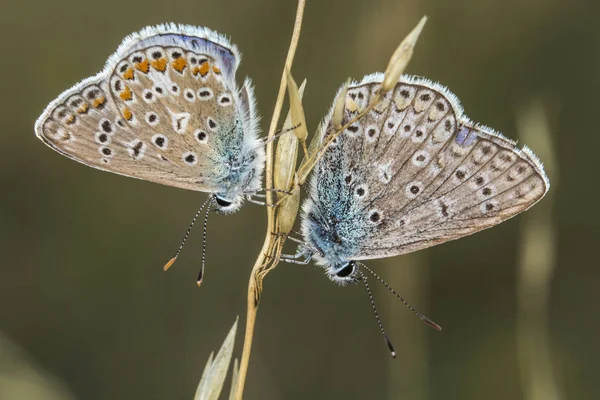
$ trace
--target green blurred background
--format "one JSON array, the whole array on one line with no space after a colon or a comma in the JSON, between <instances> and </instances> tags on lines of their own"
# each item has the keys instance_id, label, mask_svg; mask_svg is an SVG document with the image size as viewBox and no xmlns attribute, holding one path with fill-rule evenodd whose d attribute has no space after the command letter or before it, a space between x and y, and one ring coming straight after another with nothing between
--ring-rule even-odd
<instances>
[{"instance_id":1,"label":"green blurred background","mask_svg":"<svg viewBox=\"0 0 600 400\"><path fill-rule=\"evenodd\" d=\"M600 347L598 241L600 230L597 166L600 59L599 2L579 0L423 1L308 0L303 31L293 72L299 82L306 76L305 113L312 129L327 110L338 86L345 80L383 69L396 45L424 14L430 16L408 71L442 82L458 95L470 117L527 142L546 164L553 185L549 195L534 209L491 230L412 255L368 263L417 308L445 328L441 334L426 327L380 285L373 284L383 321L399 355L392 361L383 342L362 286L342 288L331 283L318 268L282 264L266 279L245 393L247 399L600 399L599 369ZM251 204L232 217L212 215L209 226L209 250L205 284L199 290L194 283L201 255L201 230L194 232L176 265L167 274L162 271L205 195L100 172L53 153L34 137L33 124L48 102L80 79L98 72L124 36L147 25L169 21L206 26L229 35L245 54L237 77L252 76L265 129L269 121L291 32L296 4L293 0L181 1L60 1L4 0L0 6L1 89L0 204L0 399L191 399L210 351L219 347L237 314L241 316L235 355L241 354L248 274L262 243L266 212Z\"/></svg>"}]
</instances>

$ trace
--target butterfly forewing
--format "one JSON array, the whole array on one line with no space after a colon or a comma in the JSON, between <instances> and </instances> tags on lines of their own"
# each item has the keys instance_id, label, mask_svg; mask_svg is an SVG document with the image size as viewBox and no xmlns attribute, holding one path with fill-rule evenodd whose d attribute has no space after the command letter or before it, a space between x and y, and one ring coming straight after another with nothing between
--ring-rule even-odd
<instances>
[{"instance_id":1,"label":"butterfly forewing","mask_svg":"<svg viewBox=\"0 0 600 400\"><path fill-rule=\"evenodd\" d=\"M307 207L325 226L326 235L340 246L337 255L347 259L372 259L402 254L464 236L495 225L525 210L544 196L549 185L541 164L528 149L518 149L514 142L487 128L474 124L463 115L457 99L443 87L422 79L404 77L393 91L389 92L378 106L340 135L319 163L311 184L316 189ZM365 108L380 86L381 76L374 75L350 87L347 93L344 123ZM322 134L329 135L334 131L331 122Z\"/></svg>"},{"instance_id":2,"label":"butterfly forewing","mask_svg":"<svg viewBox=\"0 0 600 400\"><path fill-rule=\"evenodd\" d=\"M248 122L248 105L240 104L246 98L240 95L235 85L234 76L239 60L237 49L221 36L206 29L167 26L148 29L126 39L114 55L110 58L104 71L64 92L45 111L36 124L36 134L53 149L75 160L100 169L181 188L211 192L218 191L229 174L229 164L240 152L245 143L243 124Z\"/></svg>"}]
</instances>

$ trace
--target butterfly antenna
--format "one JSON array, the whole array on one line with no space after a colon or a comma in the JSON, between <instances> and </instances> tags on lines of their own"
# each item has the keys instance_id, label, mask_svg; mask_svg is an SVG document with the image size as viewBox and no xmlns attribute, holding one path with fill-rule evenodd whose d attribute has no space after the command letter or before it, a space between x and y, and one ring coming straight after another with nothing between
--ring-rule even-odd
<instances>
[{"instance_id":1,"label":"butterfly antenna","mask_svg":"<svg viewBox=\"0 0 600 400\"><path fill-rule=\"evenodd\" d=\"M179 247L174 256L167 262L163 268L164 271L167 271L175 262L185 244L188 237L197 219L204 208L213 198L213 196L209 196L209 197L202 205L198 210L192 220L181 242Z\"/></svg>"},{"instance_id":2,"label":"butterfly antenna","mask_svg":"<svg viewBox=\"0 0 600 400\"><path fill-rule=\"evenodd\" d=\"M385 331L376 308L375 301L369 286L366 278L362 271L359 268L358 271L360 274L363 282L367 291L372 307L374 313L382 334L390 352L392 357L394 358L396 357L396 353L394 348Z\"/></svg>"},{"instance_id":3,"label":"butterfly antenna","mask_svg":"<svg viewBox=\"0 0 600 400\"><path fill-rule=\"evenodd\" d=\"M198 287L200 287L203 279L205 263L206 254L207 232L208 218L210 210L211 204L215 201L215 197L211 196L209 200L211 200L205 212L203 228L203 245L202 256L201 267L198 275L197 282Z\"/></svg>"},{"instance_id":4,"label":"butterfly antenna","mask_svg":"<svg viewBox=\"0 0 600 400\"><path fill-rule=\"evenodd\" d=\"M277 139L282 135L286 133L290 132L300 127L301 125L300 123L296 125L288 128L280 128L275 131L273 136L271 137L263 137L261 140L261 146L263 146Z\"/></svg>"},{"instance_id":5,"label":"butterfly antenna","mask_svg":"<svg viewBox=\"0 0 600 400\"><path fill-rule=\"evenodd\" d=\"M368 271L371 274L378 280L388 289L406 306L422 321L433 328L437 331L442 331L442 327L437 324L416 310L407 302L392 288L379 276L372 270L365 265L361 263L359 263L361 267Z\"/></svg>"}]
</instances>

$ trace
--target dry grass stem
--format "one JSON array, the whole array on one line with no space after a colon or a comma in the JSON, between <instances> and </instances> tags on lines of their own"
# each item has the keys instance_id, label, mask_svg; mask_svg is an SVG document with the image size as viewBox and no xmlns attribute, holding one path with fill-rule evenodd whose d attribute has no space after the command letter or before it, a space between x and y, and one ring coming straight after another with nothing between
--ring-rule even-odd
<instances>
[{"instance_id":1,"label":"dry grass stem","mask_svg":"<svg viewBox=\"0 0 600 400\"><path fill-rule=\"evenodd\" d=\"M235 395L237 400L242 398L251 350L256 316L266 274L277 266L287 234L291 231L299 210L300 198L300 188L305 182L310 172L325 152L333 139L376 106L390 89L394 87L410 60L415 45L426 19L422 19L417 26L403 41L390 60L384 80L389 83L388 87L384 85L367 106L349 121L327 137L324 143L320 143L321 129L318 129L308 149L305 143L307 132L301 100L301 94L291 76L290 71L298 43L305 4L305 0L299 0L298 4L294 29L267 138L272 139L277 128L287 87L289 92L291 121L295 128L294 135L287 135L279 139L283 141L277 152L277 157L273 158L274 150L272 140L267 145L266 153L265 180L267 204L277 204L277 207L267 207L267 232L263 246L251 272L248 289L246 330ZM298 142L303 146L304 158L291 183L291 172L295 170ZM292 193L277 196L279 201L274 203L275 197L273 190L274 182L276 189L288 191ZM345 96L340 96L336 102L337 108L343 109ZM337 126L342 124L338 109L335 119L339 120Z\"/></svg>"},{"instance_id":2,"label":"dry grass stem","mask_svg":"<svg viewBox=\"0 0 600 400\"><path fill-rule=\"evenodd\" d=\"M302 145L305 157L307 155L306 140L308 135L302 103L300 94L297 86L289 70L286 69L286 75L288 90L288 95L290 106L290 113L293 126L295 127L294 132L296 136ZM293 159L291 164L295 164L295 159Z\"/></svg>"},{"instance_id":3,"label":"dry grass stem","mask_svg":"<svg viewBox=\"0 0 600 400\"><path fill-rule=\"evenodd\" d=\"M281 250L282 244L276 245L277 236L271 235L275 228L275 210L271 207L267 207L267 232L263 246L251 272L248 289L246 326L243 350L240 365L235 398L238 400L242 399L252 345L254 329L259 302L262 291L262 282L268 271L276 266L279 254L275 254L275 248ZM285 69L290 70L293 62L300 35L305 5L305 0L298 0L298 4L292 37L288 52L279 90L268 133L268 138L272 139L275 133L283 104L286 87L286 80ZM273 140L267 144L266 153L265 178L265 188L273 189ZM273 203L273 193L267 190L266 195L268 205Z\"/></svg>"}]
</instances>

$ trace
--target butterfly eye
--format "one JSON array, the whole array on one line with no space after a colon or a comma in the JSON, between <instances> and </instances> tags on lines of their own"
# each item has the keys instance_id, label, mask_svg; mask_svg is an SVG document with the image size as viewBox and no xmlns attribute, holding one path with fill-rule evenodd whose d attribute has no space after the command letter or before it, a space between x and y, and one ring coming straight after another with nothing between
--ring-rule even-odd
<instances>
[{"instance_id":1,"label":"butterfly eye","mask_svg":"<svg viewBox=\"0 0 600 400\"><path fill-rule=\"evenodd\" d=\"M227 207L231 205L232 203L233 202L224 199L218 196L215 196L215 200L218 205L222 207Z\"/></svg>"},{"instance_id":2,"label":"butterfly eye","mask_svg":"<svg viewBox=\"0 0 600 400\"><path fill-rule=\"evenodd\" d=\"M355 267L354 263L347 263L346 265L342 267L339 271L336 272L336 276L339 278L344 278L349 276L353 274L354 272Z\"/></svg>"}]
</instances>

